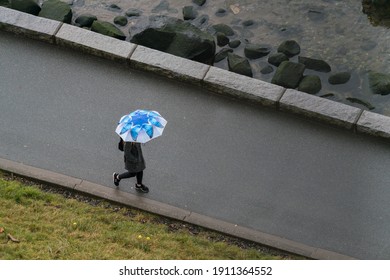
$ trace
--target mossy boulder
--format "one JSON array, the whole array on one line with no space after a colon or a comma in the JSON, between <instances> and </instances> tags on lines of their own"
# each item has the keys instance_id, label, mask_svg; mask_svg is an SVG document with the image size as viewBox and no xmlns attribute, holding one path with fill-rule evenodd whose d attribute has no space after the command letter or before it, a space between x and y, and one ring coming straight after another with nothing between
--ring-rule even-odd
<instances>
[{"instance_id":1,"label":"mossy boulder","mask_svg":"<svg viewBox=\"0 0 390 280\"><path fill-rule=\"evenodd\" d=\"M70 24L71 22L73 13L70 7L71 6L66 3L62 2L58 0L48 0L43 3L42 6L39 16L42 17Z\"/></svg>"},{"instance_id":2,"label":"mossy boulder","mask_svg":"<svg viewBox=\"0 0 390 280\"><path fill-rule=\"evenodd\" d=\"M299 44L294 40L286 40L280 44L278 48L278 52L283 53L287 56L290 57L292 57L299 54L301 49Z\"/></svg>"},{"instance_id":3,"label":"mossy boulder","mask_svg":"<svg viewBox=\"0 0 390 280\"><path fill-rule=\"evenodd\" d=\"M218 32L220 32L226 35L227 36L233 36L234 34L234 30L229 26L225 24L216 24L210 27L210 32L214 34Z\"/></svg>"},{"instance_id":4,"label":"mossy boulder","mask_svg":"<svg viewBox=\"0 0 390 280\"><path fill-rule=\"evenodd\" d=\"M116 16L114 19L114 23L117 25L122 26L126 26L128 23L128 19L124 16Z\"/></svg>"},{"instance_id":5,"label":"mossy boulder","mask_svg":"<svg viewBox=\"0 0 390 280\"><path fill-rule=\"evenodd\" d=\"M374 26L381 25L388 27L390 27L389 21L390 17L390 1L386 0L363 0L362 3L362 9L363 13L367 14L368 18L370 21Z\"/></svg>"},{"instance_id":6,"label":"mossy boulder","mask_svg":"<svg viewBox=\"0 0 390 280\"><path fill-rule=\"evenodd\" d=\"M350 79L351 78L351 74L348 72L338 72L340 73L336 73L330 76L329 75L328 82L333 85L339 84L343 84L347 83Z\"/></svg>"},{"instance_id":7,"label":"mossy boulder","mask_svg":"<svg viewBox=\"0 0 390 280\"><path fill-rule=\"evenodd\" d=\"M221 47L222 47L228 44L230 40L229 39L224 33L218 32L216 33L217 45Z\"/></svg>"},{"instance_id":8,"label":"mossy boulder","mask_svg":"<svg viewBox=\"0 0 390 280\"><path fill-rule=\"evenodd\" d=\"M277 69L273 77L271 82L274 84L282 86L286 88L297 88L303 76L304 71L305 69L305 65L298 63L287 61L283 61Z\"/></svg>"},{"instance_id":9,"label":"mossy boulder","mask_svg":"<svg viewBox=\"0 0 390 280\"><path fill-rule=\"evenodd\" d=\"M41 8L37 3L36 1L32 0L10 0L10 8L16 10L30 14L38 16L41 10Z\"/></svg>"},{"instance_id":10,"label":"mossy boulder","mask_svg":"<svg viewBox=\"0 0 390 280\"><path fill-rule=\"evenodd\" d=\"M326 73L331 71L331 66L326 62L324 60L311 58L307 57L299 56L298 58L298 62L304 64L308 70L309 69L314 70L320 72L324 72Z\"/></svg>"},{"instance_id":11,"label":"mossy boulder","mask_svg":"<svg viewBox=\"0 0 390 280\"><path fill-rule=\"evenodd\" d=\"M255 59L260 58L266 56L271 52L271 48L269 45L259 44L247 44L244 49L245 56L250 59Z\"/></svg>"},{"instance_id":12,"label":"mossy boulder","mask_svg":"<svg viewBox=\"0 0 390 280\"><path fill-rule=\"evenodd\" d=\"M142 11L138 9L135 8L131 8L127 10L125 14L127 15L125 16L132 17L140 17L138 16L142 15Z\"/></svg>"},{"instance_id":13,"label":"mossy boulder","mask_svg":"<svg viewBox=\"0 0 390 280\"><path fill-rule=\"evenodd\" d=\"M182 11L183 13L183 19L186 20L192 20L196 18L198 14L194 7L192 6L185 6Z\"/></svg>"},{"instance_id":14,"label":"mossy boulder","mask_svg":"<svg viewBox=\"0 0 390 280\"><path fill-rule=\"evenodd\" d=\"M91 14L83 14L79 16L78 16L75 21L76 25L80 27L91 27L93 23L93 22L97 20L97 17Z\"/></svg>"},{"instance_id":15,"label":"mossy boulder","mask_svg":"<svg viewBox=\"0 0 390 280\"><path fill-rule=\"evenodd\" d=\"M133 43L142 45L154 49L166 52L177 56L208 64L212 64L215 56L216 45L213 36L201 30L190 23L176 18L165 16L157 16L149 18L148 26L138 33L133 36L130 41Z\"/></svg>"},{"instance_id":16,"label":"mossy boulder","mask_svg":"<svg viewBox=\"0 0 390 280\"><path fill-rule=\"evenodd\" d=\"M9 0L0 0L0 6L6 7L9 8L10 7L10 3Z\"/></svg>"},{"instance_id":17,"label":"mossy boulder","mask_svg":"<svg viewBox=\"0 0 390 280\"><path fill-rule=\"evenodd\" d=\"M236 39L237 40L233 40L229 42L229 47L234 48L236 48L240 46L241 42L240 40Z\"/></svg>"},{"instance_id":18,"label":"mossy boulder","mask_svg":"<svg viewBox=\"0 0 390 280\"><path fill-rule=\"evenodd\" d=\"M371 90L374 94L386 95L390 94L390 75L382 73L372 71L368 73L369 86Z\"/></svg>"},{"instance_id":19,"label":"mossy boulder","mask_svg":"<svg viewBox=\"0 0 390 280\"><path fill-rule=\"evenodd\" d=\"M228 48L224 48L220 50L215 56L214 63L220 62L221 61L227 57L228 55L228 53L233 53L233 50Z\"/></svg>"},{"instance_id":20,"label":"mossy boulder","mask_svg":"<svg viewBox=\"0 0 390 280\"><path fill-rule=\"evenodd\" d=\"M232 53L228 53L228 62L229 70L238 74L244 75L246 76L253 77L253 73L249 62L248 59Z\"/></svg>"},{"instance_id":21,"label":"mossy boulder","mask_svg":"<svg viewBox=\"0 0 390 280\"><path fill-rule=\"evenodd\" d=\"M91 27L91 30L98 33L108 36L116 38L121 40L125 40L127 38L126 37L122 31L109 22L106 22L97 20L95 21L94 21Z\"/></svg>"},{"instance_id":22,"label":"mossy boulder","mask_svg":"<svg viewBox=\"0 0 390 280\"><path fill-rule=\"evenodd\" d=\"M319 92L321 90L322 86L321 81L319 77L314 75L307 75L309 76L304 76L300 82L298 88L299 91L305 92L311 94L315 94Z\"/></svg>"},{"instance_id":23,"label":"mossy boulder","mask_svg":"<svg viewBox=\"0 0 390 280\"><path fill-rule=\"evenodd\" d=\"M283 61L289 61L289 58L283 53L277 53L270 55L268 58L268 62L273 65L278 67Z\"/></svg>"},{"instance_id":24,"label":"mossy boulder","mask_svg":"<svg viewBox=\"0 0 390 280\"><path fill-rule=\"evenodd\" d=\"M273 72L274 70L272 66L271 65L268 65L264 66L262 69L261 67L260 73L264 75L267 75Z\"/></svg>"}]
</instances>

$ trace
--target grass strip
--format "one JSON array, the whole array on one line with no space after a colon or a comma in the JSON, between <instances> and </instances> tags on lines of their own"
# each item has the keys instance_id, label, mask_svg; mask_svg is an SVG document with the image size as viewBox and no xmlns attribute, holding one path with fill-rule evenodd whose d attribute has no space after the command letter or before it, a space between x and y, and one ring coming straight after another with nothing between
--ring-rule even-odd
<instances>
[{"instance_id":1,"label":"grass strip","mask_svg":"<svg viewBox=\"0 0 390 280\"><path fill-rule=\"evenodd\" d=\"M21 179L12 179L4 174L0 174L0 259L7 260L124 260L199 260L214 259L255 260L264 259L268 260L301 259L303 258L266 247L227 236L195 226L162 217L139 210L113 204L103 200L87 197L56 188L37 184Z\"/></svg>"}]
</instances>

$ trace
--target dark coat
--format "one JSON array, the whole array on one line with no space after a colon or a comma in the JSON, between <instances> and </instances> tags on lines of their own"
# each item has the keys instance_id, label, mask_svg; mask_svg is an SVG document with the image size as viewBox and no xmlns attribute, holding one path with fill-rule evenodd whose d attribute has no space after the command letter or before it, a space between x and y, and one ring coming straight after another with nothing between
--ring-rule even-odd
<instances>
[{"instance_id":1,"label":"dark coat","mask_svg":"<svg viewBox=\"0 0 390 280\"><path fill-rule=\"evenodd\" d=\"M140 143L136 143L126 142L124 144L124 155L125 169L129 171L130 172L134 173L142 171L146 168L144 159Z\"/></svg>"}]
</instances>

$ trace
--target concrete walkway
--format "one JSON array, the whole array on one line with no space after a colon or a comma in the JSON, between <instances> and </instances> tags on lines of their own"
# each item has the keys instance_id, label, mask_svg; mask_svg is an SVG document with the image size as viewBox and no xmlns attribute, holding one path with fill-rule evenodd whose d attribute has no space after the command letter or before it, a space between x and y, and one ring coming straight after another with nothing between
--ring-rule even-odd
<instances>
[{"instance_id":1,"label":"concrete walkway","mask_svg":"<svg viewBox=\"0 0 390 280\"><path fill-rule=\"evenodd\" d=\"M390 230L390 172L390 149L388 144L377 139L298 118L293 115L240 102L215 95L203 89L130 69L120 64L55 46L0 32L0 156L2 164L19 170L31 166L40 169L29 169L34 175L49 170L48 177L63 173L63 179L76 178L86 182L111 198L126 195L137 206L144 203L157 206L148 210L172 216L188 213L197 218L185 220L211 227L219 222L224 226L213 228L235 234L234 226L246 233L236 235L317 258L390 259L390 241L388 237ZM122 115L138 108L158 110L169 121L164 135L143 147L147 165L144 182L151 188L150 194L140 196L134 192L134 180L122 181L118 192L111 180L112 171L123 171L123 156L116 148L118 137L114 132L116 123ZM167 206L169 211L159 211Z\"/></svg>"}]
</instances>

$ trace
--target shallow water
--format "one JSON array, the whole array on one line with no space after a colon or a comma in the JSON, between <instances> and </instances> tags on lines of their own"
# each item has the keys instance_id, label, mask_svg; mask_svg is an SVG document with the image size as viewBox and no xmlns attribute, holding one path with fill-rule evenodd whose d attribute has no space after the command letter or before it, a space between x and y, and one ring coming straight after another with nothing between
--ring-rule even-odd
<instances>
[{"instance_id":1,"label":"shallow water","mask_svg":"<svg viewBox=\"0 0 390 280\"><path fill-rule=\"evenodd\" d=\"M372 70L386 73L390 73L390 40L390 30L381 26L374 27L363 12L360 0L253 0L208 0L204 6L199 7L190 0L183 1L173 0L154 1L150 0L73 0L74 20L79 14L88 13L96 15L98 19L112 22L115 16L122 15L130 8L137 8L144 11L140 18L130 18L127 26L119 28L126 34L133 33L136 23L152 15L168 15L182 19L182 7L190 5L197 7L198 16L206 15L210 18L204 28L217 23L225 23L232 27L236 34L229 39L241 39L242 45L234 50L235 53L244 56L243 52L244 42L272 45L272 53L276 51L281 42L288 39L295 39L301 46L301 55L325 60L332 66L332 73L322 73L306 70L305 74L315 74L321 77L322 83L322 90L316 95L320 96L334 94L327 98L365 109L368 107L346 100L350 97L358 98L376 107L370 111L390 115L390 97L386 96L374 95L369 91L366 79L366 72ZM351 79L346 85L330 85L327 80L330 74L340 71L348 71L352 73ZM267 57L250 61L254 73L254 77L266 81L271 81L274 72L263 76L259 71L267 62ZM227 69L226 59L214 65L222 68ZM253 25L245 27L242 22L252 19ZM226 13L216 15L217 9L225 9ZM117 5L121 10L110 8L111 3ZM297 61L296 57L290 61Z\"/></svg>"}]
</instances>

